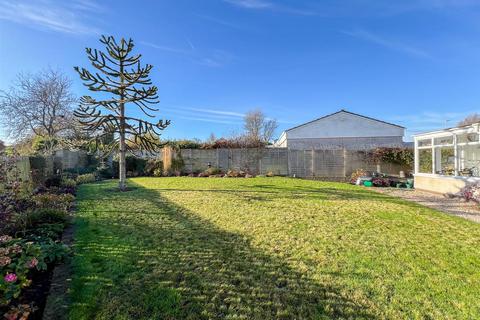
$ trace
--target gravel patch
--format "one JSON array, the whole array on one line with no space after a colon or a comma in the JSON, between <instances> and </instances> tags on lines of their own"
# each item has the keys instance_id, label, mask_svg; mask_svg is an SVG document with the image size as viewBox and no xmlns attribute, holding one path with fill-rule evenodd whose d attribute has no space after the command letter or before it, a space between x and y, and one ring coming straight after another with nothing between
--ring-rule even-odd
<instances>
[{"instance_id":1,"label":"gravel patch","mask_svg":"<svg viewBox=\"0 0 480 320\"><path fill-rule=\"evenodd\" d=\"M448 198L442 195L419 190L386 188L372 188L372 190L395 197L402 198L406 200L412 201L431 208L436 209L445 213L453 215L479 223L480 223L480 206L473 202L466 202L456 198Z\"/></svg>"}]
</instances>

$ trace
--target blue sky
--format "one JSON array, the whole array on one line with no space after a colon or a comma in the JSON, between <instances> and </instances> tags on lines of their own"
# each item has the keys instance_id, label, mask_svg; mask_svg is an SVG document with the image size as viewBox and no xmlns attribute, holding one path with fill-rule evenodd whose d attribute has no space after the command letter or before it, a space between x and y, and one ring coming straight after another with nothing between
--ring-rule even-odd
<instances>
[{"instance_id":1,"label":"blue sky","mask_svg":"<svg viewBox=\"0 0 480 320\"><path fill-rule=\"evenodd\" d=\"M480 111L480 0L406 0L398 1L376 0L289 0L176 0L114 1L76 0L64 1L42 0L0 0L0 89L6 89L18 72L34 72L49 66L62 69L72 78L74 91L78 96L88 93L73 70L73 66L89 66L84 51L85 46L100 48L99 34L132 37L146 62L153 64L152 80L159 87L161 118L172 119L172 126L165 131L165 138L207 138L212 131L218 136L241 131L243 114L249 110L259 108L280 123L279 131L341 109L345 109L408 127L407 138L414 133L453 125L467 114Z\"/></svg>"}]
</instances>

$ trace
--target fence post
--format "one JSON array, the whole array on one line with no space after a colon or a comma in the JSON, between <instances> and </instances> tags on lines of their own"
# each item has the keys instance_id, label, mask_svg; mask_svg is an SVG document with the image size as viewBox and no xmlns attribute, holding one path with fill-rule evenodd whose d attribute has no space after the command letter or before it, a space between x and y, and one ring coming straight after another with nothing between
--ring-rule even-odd
<instances>
[{"instance_id":1,"label":"fence post","mask_svg":"<svg viewBox=\"0 0 480 320\"><path fill-rule=\"evenodd\" d=\"M304 172L303 177L307 177L306 158L307 160L306 152L308 151L304 150L303 155L303 168Z\"/></svg>"},{"instance_id":2,"label":"fence post","mask_svg":"<svg viewBox=\"0 0 480 320\"><path fill-rule=\"evenodd\" d=\"M165 146L163 149L163 168L165 172L171 169L172 163L172 159L173 155L172 148L169 146Z\"/></svg>"},{"instance_id":3,"label":"fence post","mask_svg":"<svg viewBox=\"0 0 480 320\"><path fill-rule=\"evenodd\" d=\"M312 147L312 155L311 172L313 177L315 177L316 176L315 171L315 158L316 154L314 149Z\"/></svg>"},{"instance_id":4,"label":"fence post","mask_svg":"<svg viewBox=\"0 0 480 320\"><path fill-rule=\"evenodd\" d=\"M347 152L345 146L343 149L343 177L346 178L347 178Z\"/></svg>"},{"instance_id":5,"label":"fence post","mask_svg":"<svg viewBox=\"0 0 480 320\"><path fill-rule=\"evenodd\" d=\"M258 168L258 174L262 174L262 158L263 157L259 156L258 166L259 170Z\"/></svg>"},{"instance_id":6,"label":"fence post","mask_svg":"<svg viewBox=\"0 0 480 320\"><path fill-rule=\"evenodd\" d=\"M291 165L290 167L290 149L287 148L287 174L288 176L292 176L290 169Z\"/></svg>"}]
</instances>

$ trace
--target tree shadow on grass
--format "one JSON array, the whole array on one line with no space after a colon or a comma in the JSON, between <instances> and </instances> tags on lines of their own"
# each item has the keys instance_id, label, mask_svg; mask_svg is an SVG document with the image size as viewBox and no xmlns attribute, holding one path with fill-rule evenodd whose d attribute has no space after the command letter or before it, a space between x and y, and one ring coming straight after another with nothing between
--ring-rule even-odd
<instances>
[{"instance_id":1,"label":"tree shadow on grass","mask_svg":"<svg viewBox=\"0 0 480 320\"><path fill-rule=\"evenodd\" d=\"M114 196L107 211L99 200L106 196L103 185L85 186L90 190L100 189L94 194L79 196L80 210L77 220L77 238L73 285L73 302L70 319L291 319L372 319L376 317L364 305L346 298L334 284L322 285L310 279L278 258L266 254L252 247L247 237L222 230L194 213L163 198L161 192L140 187L134 191Z\"/></svg>"}]
</instances>

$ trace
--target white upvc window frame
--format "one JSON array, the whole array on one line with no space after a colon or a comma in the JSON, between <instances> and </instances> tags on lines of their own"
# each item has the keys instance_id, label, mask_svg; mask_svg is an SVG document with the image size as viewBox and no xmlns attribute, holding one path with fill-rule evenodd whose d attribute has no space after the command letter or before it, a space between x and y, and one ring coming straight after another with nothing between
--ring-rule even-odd
<instances>
[{"instance_id":1,"label":"white upvc window frame","mask_svg":"<svg viewBox=\"0 0 480 320\"><path fill-rule=\"evenodd\" d=\"M454 177L460 177L460 170L461 164L459 160L459 147L464 146L469 146L480 145L480 138L476 141L459 143L458 138L459 135L474 133L478 134L480 136L480 123L466 127L454 128L445 130L421 134L414 136L415 159L414 168L415 175L436 176L453 177L450 175L444 175L436 173L442 170L438 168L437 155L436 151L440 148L453 147L454 151ZM431 150L432 154L432 173L420 173L420 150ZM442 138L446 138L448 137L452 137L452 144L435 144L435 139ZM427 146L420 146L420 141L430 140L432 142Z\"/></svg>"}]
</instances>

